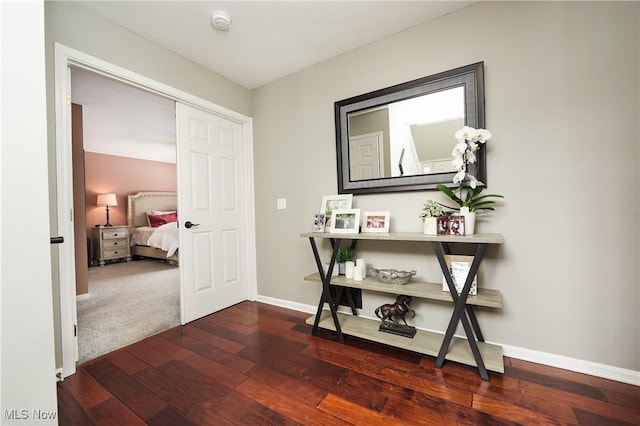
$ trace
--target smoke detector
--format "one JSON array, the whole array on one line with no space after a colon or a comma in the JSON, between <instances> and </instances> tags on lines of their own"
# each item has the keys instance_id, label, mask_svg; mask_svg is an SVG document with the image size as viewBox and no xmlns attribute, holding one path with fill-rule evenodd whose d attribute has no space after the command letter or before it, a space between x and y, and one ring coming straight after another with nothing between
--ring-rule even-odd
<instances>
[{"instance_id":1,"label":"smoke detector","mask_svg":"<svg viewBox=\"0 0 640 426\"><path fill-rule=\"evenodd\" d=\"M223 31L227 31L230 27L231 23L231 19L229 15L225 12L221 10L217 10L212 12L211 17L211 22L213 27L219 30Z\"/></svg>"}]
</instances>

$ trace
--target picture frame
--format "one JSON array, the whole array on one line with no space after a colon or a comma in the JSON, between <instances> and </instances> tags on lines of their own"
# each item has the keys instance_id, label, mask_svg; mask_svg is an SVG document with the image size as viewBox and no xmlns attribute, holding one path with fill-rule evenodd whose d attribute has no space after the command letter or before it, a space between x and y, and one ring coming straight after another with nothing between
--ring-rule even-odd
<instances>
[{"instance_id":1,"label":"picture frame","mask_svg":"<svg viewBox=\"0 0 640 426\"><path fill-rule=\"evenodd\" d=\"M322 201L319 213L325 215L324 232L329 232L330 230L332 220L332 212L337 209L351 209L352 207L353 194L341 194L339 195L325 195L322 197Z\"/></svg>"},{"instance_id":2,"label":"picture frame","mask_svg":"<svg viewBox=\"0 0 640 426\"><path fill-rule=\"evenodd\" d=\"M314 216L314 220L312 230L312 232L320 232L320 233L324 232L325 222L325 214L323 213L316 213Z\"/></svg>"},{"instance_id":3,"label":"picture frame","mask_svg":"<svg viewBox=\"0 0 640 426\"><path fill-rule=\"evenodd\" d=\"M453 215L449 216L437 216L437 235L451 235L464 236L465 232L464 216L460 215Z\"/></svg>"},{"instance_id":4,"label":"picture frame","mask_svg":"<svg viewBox=\"0 0 640 426\"><path fill-rule=\"evenodd\" d=\"M459 255L445 255L445 260L450 273L451 273L457 293L460 294L464 285L474 258L473 256ZM477 286L478 282L476 274L472 283L469 294L473 296L477 294ZM448 292L450 291L448 285L444 276L443 277L443 281L442 290Z\"/></svg>"},{"instance_id":5,"label":"picture frame","mask_svg":"<svg viewBox=\"0 0 640 426\"><path fill-rule=\"evenodd\" d=\"M361 227L363 233L389 233L390 219L390 211L372 211L370 212L363 212L362 215L362 229Z\"/></svg>"},{"instance_id":6,"label":"picture frame","mask_svg":"<svg viewBox=\"0 0 640 426\"><path fill-rule=\"evenodd\" d=\"M359 233L360 229L360 209L336 209L332 211L332 216L330 230L331 233Z\"/></svg>"}]
</instances>

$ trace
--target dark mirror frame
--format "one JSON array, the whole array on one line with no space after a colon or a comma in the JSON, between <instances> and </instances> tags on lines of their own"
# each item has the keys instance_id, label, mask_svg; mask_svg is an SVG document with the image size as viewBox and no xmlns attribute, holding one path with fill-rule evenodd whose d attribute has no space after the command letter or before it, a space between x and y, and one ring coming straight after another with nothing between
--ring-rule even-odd
<instances>
[{"instance_id":1,"label":"dark mirror frame","mask_svg":"<svg viewBox=\"0 0 640 426\"><path fill-rule=\"evenodd\" d=\"M336 102L334 106L336 131L338 183L338 193L366 194L434 189L437 184L452 184L455 172L393 177L353 181L349 180L349 139L348 114L359 111L382 106L395 102L463 86L465 93L465 124L475 128L485 128L483 61L473 64L418 79ZM482 143L477 154L477 164L471 164L468 171L476 176L480 186L486 186L486 162L485 147ZM451 149L457 143L451 134Z\"/></svg>"}]
</instances>

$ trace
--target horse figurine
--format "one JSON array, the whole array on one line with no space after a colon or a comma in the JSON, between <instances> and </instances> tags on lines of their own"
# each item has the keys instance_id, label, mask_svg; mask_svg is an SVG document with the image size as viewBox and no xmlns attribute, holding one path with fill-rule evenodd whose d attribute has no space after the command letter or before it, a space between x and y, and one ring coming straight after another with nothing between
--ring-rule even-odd
<instances>
[{"instance_id":1,"label":"horse figurine","mask_svg":"<svg viewBox=\"0 0 640 426\"><path fill-rule=\"evenodd\" d=\"M405 318L407 313L411 313L413 319L415 316L415 311L409 307L412 299L411 296L403 295L398 295L394 304L385 304L375 309L375 313L378 318L380 318L384 326L388 327L391 319L394 323L398 323L398 319L402 319L405 325L407 325Z\"/></svg>"}]
</instances>

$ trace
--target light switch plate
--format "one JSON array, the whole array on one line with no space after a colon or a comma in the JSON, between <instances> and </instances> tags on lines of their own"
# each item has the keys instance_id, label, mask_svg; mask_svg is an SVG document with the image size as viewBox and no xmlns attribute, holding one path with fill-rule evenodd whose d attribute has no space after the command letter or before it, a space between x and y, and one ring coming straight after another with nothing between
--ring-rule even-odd
<instances>
[{"instance_id":1,"label":"light switch plate","mask_svg":"<svg viewBox=\"0 0 640 426\"><path fill-rule=\"evenodd\" d=\"M277 207L279 210L286 209L286 198L281 198L277 199Z\"/></svg>"}]
</instances>

